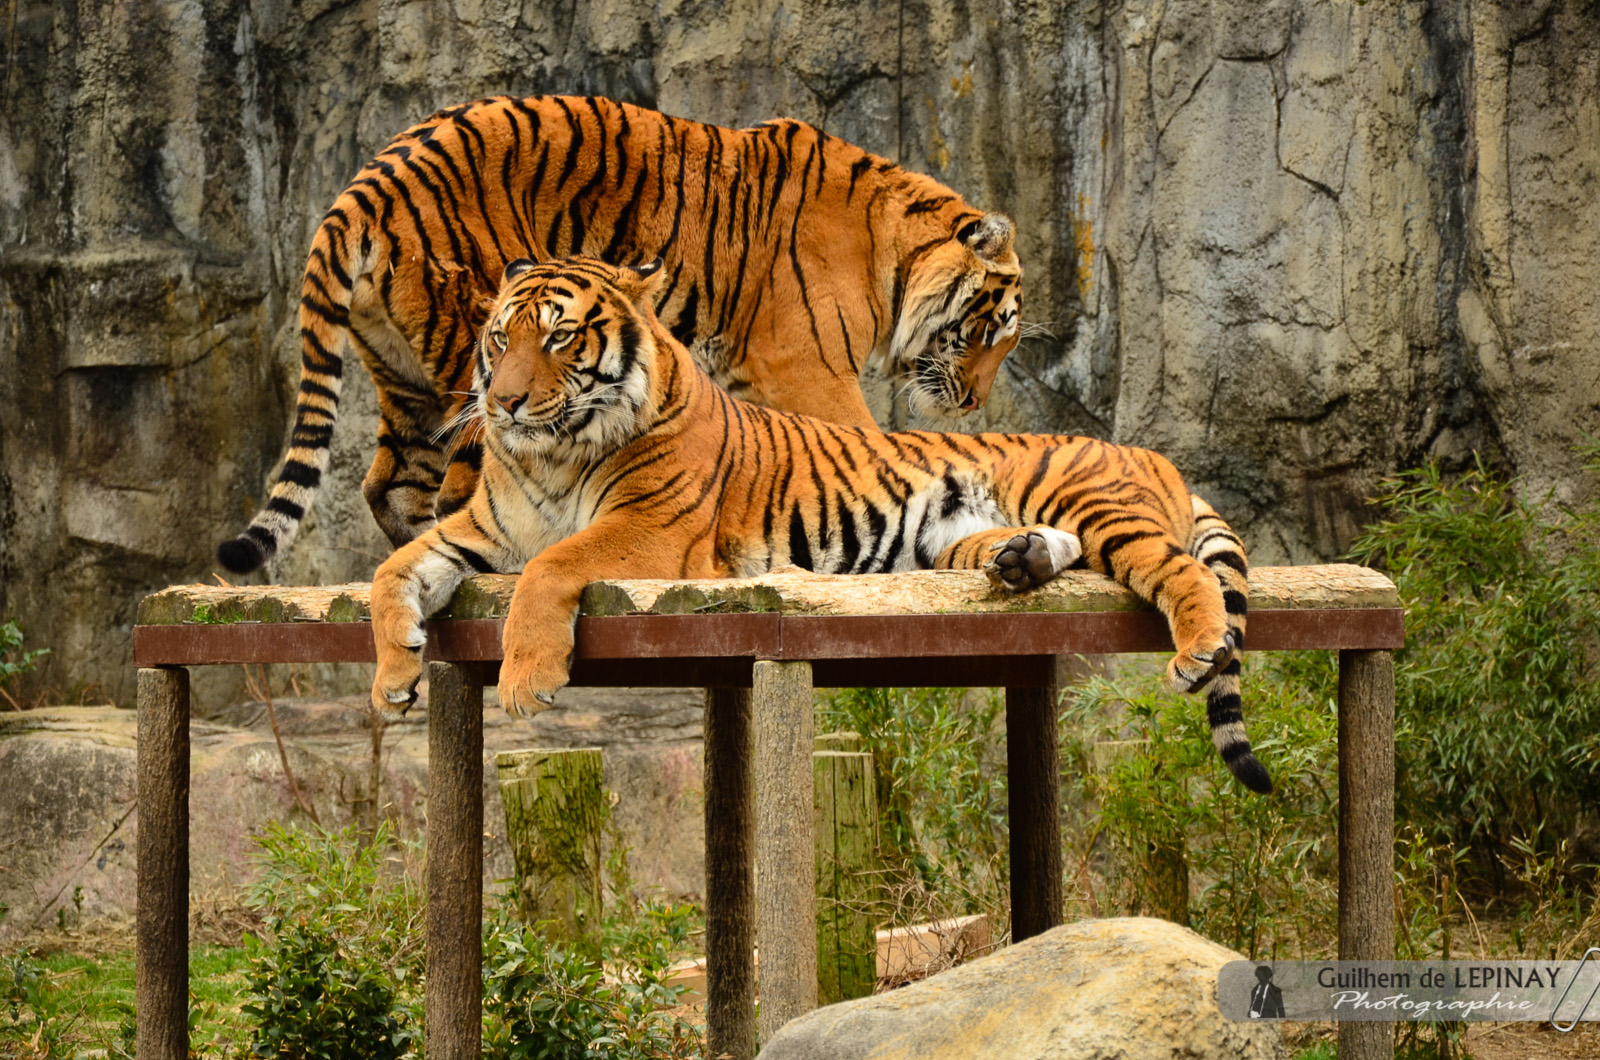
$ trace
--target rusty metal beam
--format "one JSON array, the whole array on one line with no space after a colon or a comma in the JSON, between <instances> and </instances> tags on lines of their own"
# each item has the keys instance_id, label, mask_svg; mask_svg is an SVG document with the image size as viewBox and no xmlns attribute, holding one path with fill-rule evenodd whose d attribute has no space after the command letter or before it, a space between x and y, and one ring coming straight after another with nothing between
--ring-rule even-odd
<instances>
[{"instance_id":1,"label":"rusty metal beam","mask_svg":"<svg viewBox=\"0 0 1600 1060\"><path fill-rule=\"evenodd\" d=\"M675 660L806 660L941 659L1170 651L1172 647L1163 619L1151 611L865 616L786 616L770 613L698 615L639 615L580 618L577 629L577 662ZM135 664L142 667L267 662L371 662L375 659L369 623L290 623L136 626L133 631ZM1390 650L1403 646L1403 613L1398 609L1265 610L1250 615L1249 650ZM503 619L430 621L427 659L434 661L498 661ZM721 679L691 683L723 684Z\"/></svg>"}]
</instances>

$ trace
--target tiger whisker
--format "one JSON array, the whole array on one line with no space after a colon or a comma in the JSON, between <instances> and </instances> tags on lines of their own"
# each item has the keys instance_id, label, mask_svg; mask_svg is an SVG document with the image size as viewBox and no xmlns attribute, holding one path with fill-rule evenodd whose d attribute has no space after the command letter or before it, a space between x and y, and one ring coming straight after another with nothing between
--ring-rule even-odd
<instances>
[{"instance_id":1,"label":"tiger whisker","mask_svg":"<svg viewBox=\"0 0 1600 1060\"><path fill-rule=\"evenodd\" d=\"M453 437L466 420L460 416L451 418L434 431L429 434L429 441L436 445L442 442L448 437Z\"/></svg>"},{"instance_id":2,"label":"tiger whisker","mask_svg":"<svg viewBox=\"0 0 1600 1060\"><path fill-rule=\"evenodd\" d=\"M612 393L625 390L625 383L612 383L586 391L569 400L567 407L568 413L600 408L612 408L614 404L609 398Z\"/></svg>"},{"instance_id":3,"label":"tiger whisker","mask_svg":"<svg viewBox=\"0 0 1600 1060\"><path fill-rule=\"evenodd\" d=\"M912 376L893 393L891 397L891 405L898 402L902 397L907 395L908 391L914 394L921 390L921 381L917 376ZM912 399L908 398L908 402Z\"/></svg>"},{"instance_id":4,"label":"tiger whisker","mask_svg":"<svg viewBox=\"0 0 1600 1060\"><path fill-rule=\"evenodd\" d=\"M440 427L430 434L429 440L436 444L445 438L458 432L461 427L483 416L481 406L476 402L468 402L456 414L448 418Z\"/></svg>"}]
</instances>

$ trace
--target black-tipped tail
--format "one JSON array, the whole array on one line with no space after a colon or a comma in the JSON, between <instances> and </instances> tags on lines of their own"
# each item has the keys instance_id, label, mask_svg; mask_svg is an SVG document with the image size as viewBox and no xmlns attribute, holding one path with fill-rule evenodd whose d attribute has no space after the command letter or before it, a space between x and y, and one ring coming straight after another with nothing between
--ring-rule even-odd
<instances>
[{"instance_id":1,"label":"black-tipped tail","mask_svg":"<svg viewBox=\"0 0 1600 1060\"><path fill-rule=\"evenodd\" d=\"M1240 660L1235 656L1213 681L1207 696L1207 712L1214 745L1223 761L1238 780L1251 790L1263 794L1270 794L1274 787L1267 770L1254 755L1244 727L1240 691Z\"/></svg>"},{"instance_id":2,"label":"black-tipped tail","mask_svg":"<svg viewBox=\"0 0 1600 1060\"><path fill-rule=\"evenodd\" d=\"M1255 757L1248 744L1244 744L1231 759L1224 754L1225 763L1236 778L1248 788L1256 793L1268 795L1273 792L1274 786L1268 771Z\"/></svg>"},{"instance_id":3,"label":"black-tipped tail","mask_svg":"<svg viewBox=\"0 0 1600 1060\"><path fill-rule=\"evenodd\" d=\"M300 306L301 372L293 424L284 461L265 503L244 533L219 545L217 559L230 571L240 574L252 573L292 542L316 495L329 462L330 447L337 418L345 350L350 342L351 277L364 274L374 256L383 254L363 228L357 200L342 194L317 230L307 265ZM358 257L350 258L350 249L361 247Z\"/></svg>"},{"instance_id":4,"label":"black-tipped tail","mask_svg":"<svg viewBox=\"0 0 1600 1060\"><path fill-rule=\"evenodd\" d=\"M1220 584L1233 656L1213 681L1208 691L1207 709L1214 746L1233 775L1251 791L1269 795L1275 788L1268 772L1252 752L1243 721L1240 674L1248 612L1248 564L1242 542L1207 502L1197 495L1191 496L1195 520L1188 551L1215 574Z\"/></svg>"},{"instance_id":5,"label":"black-tipped tail","mask_svg":"<svg viewBox=\"0 0 1600 1060\"><path fill-rule=\"evenodd\" d=\"M271 553L260 541L247 532L227 541L220 543L217 549L217 558L226 569L236 574L249 574L263 566L270 557Z\"/></svg>"}]
</instances>

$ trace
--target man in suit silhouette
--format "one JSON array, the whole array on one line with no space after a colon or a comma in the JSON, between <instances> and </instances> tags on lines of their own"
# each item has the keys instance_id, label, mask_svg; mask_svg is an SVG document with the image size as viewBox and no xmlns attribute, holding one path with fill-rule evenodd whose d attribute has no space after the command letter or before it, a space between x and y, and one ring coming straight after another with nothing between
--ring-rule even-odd
<instances>
[{"instance_id":1,"label":"man in suit silhouette","mask_svg":"<svg viewBox=\"0 0 1600 1060\"><path fill-rule=\"evenodd\" d=\"M1272 984L1273 971L1268 965L1257 966L1256 975L1259 984L1252 990L1249 1006L1249 1018L1254 1019L1282 1019L1285 1015L1280 988Z\"/></svg>"}]
</instances>

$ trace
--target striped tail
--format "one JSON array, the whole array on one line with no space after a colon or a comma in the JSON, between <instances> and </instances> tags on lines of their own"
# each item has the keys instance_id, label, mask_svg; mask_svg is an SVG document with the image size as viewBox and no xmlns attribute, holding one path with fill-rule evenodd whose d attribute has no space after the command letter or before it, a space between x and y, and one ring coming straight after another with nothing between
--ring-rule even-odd
<instances>
[{"instance_id":1,"label":"striped tail","mask_svg":"<svg viewBox=\"0 0 1600 1060\"><path fill-rule=\"evenodd\" d=\"M349 343L349 314L352 297L352 276L361 270L351 269L341 253L357 237L367 252L370 247L367 235L353 236L343 200L330 211L315 235L307 266L300 308L302 364L295 416L287 454L265 505L242 534L218 545L217 559L230 571L243 575L257 570L292 541L317 492L329 461L333 430L337 419L343 367L343 354Z\"/></svg>"},{"instance_id":2,"label":"striped tail","mask_svg":"<svg viewBox=\"0 0 1600 1060\"><path fill-rule=\"evenodd\" d=\"M1267 770L1253 755L1243 722L1240 675L1248 610L1247 560L1242 542L1207 502L1193 495L1194 526L1187 550L1218 577L1222 587L1229 630L1234 642L1234 656L1210 683L1206 708L1214 745L1231 772L1249 789L1269 795L1274 788Z\"/></svg>"}]
</instances>

